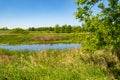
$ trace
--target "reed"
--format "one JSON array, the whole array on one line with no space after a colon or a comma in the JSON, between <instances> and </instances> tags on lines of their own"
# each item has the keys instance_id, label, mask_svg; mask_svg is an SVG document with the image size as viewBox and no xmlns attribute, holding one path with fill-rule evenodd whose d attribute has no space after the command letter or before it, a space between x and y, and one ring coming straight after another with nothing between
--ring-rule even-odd
<instances>
[{"instance_id":1,"label":"reed","mask_svg":"<svg viewBox=\"0 0 120 80\"><path fill-rule=\"evenodd\" d=\"M76 49L58 50L44 50L36 52L32 51L11 51L3 49L0 49L0 80L110 80L120 76L116 75L114 75L115 70L119 70L119 61L115 56L111 56L111 52L110 54L86 54L88 53L84 54L82 53L80 48ZM108 67L108 63L114 61L114 66ZM117 72L116 74L118 74Z\"/></svg>"}]
</instances>

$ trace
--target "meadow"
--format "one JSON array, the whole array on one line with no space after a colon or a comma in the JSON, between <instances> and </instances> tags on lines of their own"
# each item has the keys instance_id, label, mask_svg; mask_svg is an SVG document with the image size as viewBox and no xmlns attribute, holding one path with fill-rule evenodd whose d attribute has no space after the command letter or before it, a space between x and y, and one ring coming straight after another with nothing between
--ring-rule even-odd
<instances>
[{"instance_id":1,"label":"meadow","mask_svg":"<svg viewBox=\"0 0 120 80\"><path fill-rule=\"evenodd\" d=\"M81 47L75 49L70 48L72 49L58 50L60 49L53 50L55 49L47 50L36 51L18 50L14 50L0 49L0 80L109 80L120 79L120 62L117 56L116 55L111 53L111 51L107 50L99 50L93 53L83 53L81 49L83 48ZM26 34L20 33L13 33L10 31L1 31L0 34L0 44L9 44L13 45L18 44L36 44L41 43L39 44L48 43L79 43L84 40L85 35L87 35L88 34L80 33L58 33L50 32L32 31L28 31L30 32Z\"/></svg>"},{"instance_id":2,"label":"meadow","mask_svg":"<svg viewBox=\"0 0 120 80\"><path fill-rule=\"evenodd\" d=\"M78 33L60 33L48 32L50 33L46 32L34 31L28 31L30 32L26 34L22 33L11 33L11 31L1 31L0 34L0 44L35 44L40 43L38 44L45 43L81 43L79 42L83 39L80 37L84 34Z\"/></svg>"}]
</instances>

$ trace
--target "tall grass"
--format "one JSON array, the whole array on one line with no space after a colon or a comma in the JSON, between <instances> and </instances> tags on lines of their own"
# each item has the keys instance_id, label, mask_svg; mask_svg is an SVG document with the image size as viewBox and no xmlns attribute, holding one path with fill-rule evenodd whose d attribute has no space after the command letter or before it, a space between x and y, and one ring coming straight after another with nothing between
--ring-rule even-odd
<instances>
[{"instance_id":1,"label":"tall grass","mask_svg":"<svg viewBox=\"0 0 120 80\"><path fill-rule=\"evenodd\" d=\"M95 54L92 55L88 54L84 54L82 53L80 48L76 49L62 50L45 50L36 52L32 51L11 51L3 49L0 49L0 80L111 80L116 78L114 74L113 75L112 70L108 69L107 61L108 62L115 61L116 63L115 67L113 67L117 69L116 70L120 69L119 67L119 63L117 58L112 56L109 54L99 54L95 55ZM118 74L117 77L119 77ZM111 61L108 60L110 59Z\"/></svg>"}]
</instances>

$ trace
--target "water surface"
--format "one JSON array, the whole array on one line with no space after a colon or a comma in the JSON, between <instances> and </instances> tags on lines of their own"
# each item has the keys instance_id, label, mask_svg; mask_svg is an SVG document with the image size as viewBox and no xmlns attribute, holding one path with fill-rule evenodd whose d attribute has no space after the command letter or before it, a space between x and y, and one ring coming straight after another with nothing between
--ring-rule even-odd
<instances>
[{"instance_id":1,"label":"water surface","mask_svg":"<svg viewBox=\"0 0 120 80\"><path fill-rule=\"evenodd\" d=\"M81 46L81 44L73 44L75 43L68 44L61 43L57 44L31 44L17 45L11 45L1 44L0 47L1 48L12 50L36 50L34 51L42 50L55 49L66 49L73 48L77 48Z\"/></svg>"}]
</instances>

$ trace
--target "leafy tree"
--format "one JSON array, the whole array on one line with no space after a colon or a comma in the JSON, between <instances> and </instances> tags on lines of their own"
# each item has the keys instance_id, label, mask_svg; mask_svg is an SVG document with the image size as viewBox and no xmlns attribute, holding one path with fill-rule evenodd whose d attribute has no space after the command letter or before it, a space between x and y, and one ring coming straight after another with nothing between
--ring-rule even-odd
<instances>
[{"instance_id":1,"label":"leafy tree","mask_svg":"<svg viewBox=\"0 0 120 80\"><path fill-rule=\"evenodd\" d=\"M61 33L65 33L65 28L66 30L67 25L63 25L61 28Z\"/></svg>"},{"instance_id":2,"label":"leafy tree","mask_svg":"<svg viewBox=\"0 0 120 80\"><path fill-rule=\"evenodd\" d=\"M27 30L31 31L35 31L35 28L33 27L31 27Z\"/></svg>"},{"instance_id":3,"label":"leafy tree","mask_svg":"<svg viewBox=\"0 0 120 80\"><path fill-rule=\"evenodd\" d=\"M72 26L70 25L63 25L61 28L61 33L71 33L72 29Z\"/></svg>"},{"instance_id":4,"label":"leafy tree","mask_svg":"<svg viewBox=\"0 0 120 80\"><path fill-rule=\"evenodd\" d=\"M67 33L71 33L71 29L72 29L71 25L68 25L67 28Z\"/></svg>"},{"instance_id":5,"label":"leafy tree","mask_svg":"<svg viewBox=\"0 0 120 80\"><path fill-rule=\"evenodd\" d=\"M51 31L53 31L55 30L51 27L49 27L50 32Z\"/></svg>"},{"instance_id":6,"label":"leafy tree","mask_svg":"<svg viewBox=\"0 0 120 80\"><path fill-rule=\"evenodd\" d=\"M75 14L77 19L78 19L83 22L85 27L87 28L85 29L91 33L87 35L83 43L82 42L83 46L83 50L85 51L94 52L94 51L99 49L103 49L107 48L108 49L112 49L110 50L114 53L118 53L117 54L120 60L120 54L117 52L120 52L120 0L107 0L107 4L106 2L105 4L106 0L76 0L76 4L78 5L77 12ZM97 15L93 14L93 9L92 9L96 4L100 10L100 11Z\"/></svg>"},{"instance_id":7,"label":"leafy tree","mask_svg":"<svg viewBox=\"0 0 120 80\"><path fill-rule=\"evenodd\" d=\"M55 33L60 33L60 27L57 23L57 25L55 25L54 30Z\"/></svg>"}]
</instances>

